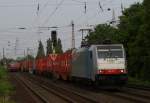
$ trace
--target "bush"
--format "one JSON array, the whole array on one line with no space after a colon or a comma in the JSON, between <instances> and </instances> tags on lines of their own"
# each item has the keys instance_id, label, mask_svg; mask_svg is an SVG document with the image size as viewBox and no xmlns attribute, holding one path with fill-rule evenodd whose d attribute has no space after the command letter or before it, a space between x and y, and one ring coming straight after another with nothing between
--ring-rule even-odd
<instances>
[{"instance_id":1,"label":"bush","mask_svg":"<svg viewBox=\"0 0 150 103\"><path fill-rule=\"evenodd\" d=\"M7 78L7 73L5 68L1 66L0 67L0 80L8 79Z\"/></svg>"},{"instance_id":2,"label":"bush","mask_svg":"<svg viewBox=\"0 0 150 103\"><path fill-rule=\"evenodd\" d=\"M143 80L131 77L129 77L128 80L128 84L132 84L130 85L134 84L133 85L145 86L149 87L150 85L150 81L146 81L145 79L145 81Z\"/></svg>"},{"instance_id":3,"label":"bush","mask_svg":"<svg viewBox=\"0 0 150 103\"><path fill-rule=\"evenodd\" d=\"M8 76L7 71L4 67L0 66L0 103L8 103L6 102L10 100L8 98L10 94L13 89L12 85L10 84L8 80Z\"/></svg>"},{"instance_id":4,"label":"bush","mask_svg":"<svg viewBox=\"0 0 150 103\"><path fill-rule=\"evenodd\" d=\"M8 81L4 80L0 80L0 96L8 96L10 93L12 89L12 87L10 83Z\"/></svg>"}]
</instances>

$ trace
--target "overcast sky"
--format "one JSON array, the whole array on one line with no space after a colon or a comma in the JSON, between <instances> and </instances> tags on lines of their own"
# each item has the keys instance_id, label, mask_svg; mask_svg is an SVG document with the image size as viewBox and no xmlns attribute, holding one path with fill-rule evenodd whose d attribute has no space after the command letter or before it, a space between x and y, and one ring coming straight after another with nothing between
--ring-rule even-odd
<instances>
[{"instance_id":1,"label":"overcast sky","mask_svg":"<svg viewBox=\"0 0 150 103\"><path fill-rule=\"evenodd\" d=\"M121 15L121 4L122 4L124 8L128 8L131 4L138 2L140 2L143 0L0 0L0 59L2 56L3 47L5 49L5 53L6 57L11 57L22 56L24 55L24 51L28 48L33 49L28 52L35 55L38 45L38 40L42 40L43 44L46 45L46 40L50 37L50 33L52 29L40 29L40 30L36 27L50 27L57 26L58 36L62 41L63 49L65 50L69 48L71 48L71 28L70 24L73 19L75 26L75 33L76 47L80 47L81 37L81 33L77 30L87 27L87 25L95 25L103 23L108 23L112 18L112 12L114 8L116 19L117 21L117 17ZM99 5L99 1L102 8L101 10L99 6ZM85 1L86 3L86 14L85 11ZM108 9L109 8L112 10L108 11ZM38 7L38 3L39 5L39 10ZM21 28L25 28L26 29L21 29Z\"/></svg>"}]
</instances>

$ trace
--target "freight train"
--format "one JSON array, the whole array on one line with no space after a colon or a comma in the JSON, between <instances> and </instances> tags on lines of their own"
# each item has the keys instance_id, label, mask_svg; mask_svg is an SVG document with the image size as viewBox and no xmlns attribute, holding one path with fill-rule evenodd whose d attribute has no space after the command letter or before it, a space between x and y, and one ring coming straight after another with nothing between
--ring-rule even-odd
<instances>
[{"instance_id":1,"label":"freight train","mask_svg":"<svg viewBox=\"0 0 150 103\"><path fill-rule=\"evenodd\" d=\"M89 47L83 47L79 49L74 49L61 54L49 54L48 56L33 60L28 60L20 61L19 63L20 67L18 68L22 71L28 71L33 72L37 74L53 76L51 77L58 79L60 78L64 80L79 81L84 81L96 84L96 85L109 84L114 84L119 86L123 86L127 81L126 59L124 48L122 44L103 44L101 45L92 45Z\"/></svg>"}]
</instances>

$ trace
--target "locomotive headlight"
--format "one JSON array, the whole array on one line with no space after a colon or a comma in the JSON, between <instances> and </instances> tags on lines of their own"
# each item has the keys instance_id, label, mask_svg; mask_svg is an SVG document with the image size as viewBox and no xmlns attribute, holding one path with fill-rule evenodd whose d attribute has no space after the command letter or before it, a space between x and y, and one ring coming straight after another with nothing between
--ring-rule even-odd
<instances>
[{"instance_id":1,"label":"locomotive headlight","mask_svg":"<svg viewBox=\"0 0 150 103\"><path fill-rule=\"evenodd\" d=\"M103 72L101 71L103 70L100 70L99 69L98 74Z\"/></svg>"},{"instance_id":2,"label":"locomotive headlight","mask_svg":"<svg viewBox=\"0 0 150 103\"><path fill-rule=\"evenodd\" d=\"M124 71L125 70L121 70L122 74Z\"/></svg>"}]
</instances>

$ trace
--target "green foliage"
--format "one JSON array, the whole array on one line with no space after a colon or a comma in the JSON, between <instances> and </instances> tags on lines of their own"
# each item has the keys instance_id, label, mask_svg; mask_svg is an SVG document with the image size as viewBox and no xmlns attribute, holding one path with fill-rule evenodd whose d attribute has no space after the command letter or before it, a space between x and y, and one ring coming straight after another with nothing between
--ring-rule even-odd
<instances>
[{"instance_id":1,"label":"green foliage","mask_svg":"<svg viewBox=\"0 0 150 103\"><path fill-rule=\"evenodd\" d=\"M104 40L108 39L112 40L113 43L116 43L117 42L118 30L115 28L109 25L105 24L101 24L97 25L94 31L89 34L90 35L86 37L87 40L89 44L100 44L104 42Z\"/></svg>"},{"instance_id":2,"label":"green foliage","mask_svg":"<svg viewBox=\"0 0 150 103\"><path fill-rule=\"evenodd\" d=\"M150 1L148 0L144 0L143 4L144 6L144 21L146 24L148 29L149 28L150 28ZM148 30L150 31L150 29Z\"/></svg>"},{"instance_id":3,"label":"green foliage","mask_svg":"<svg viewBox=\"0 0 150 103\"><path fill-rule=\"evenodd\" d=\"M141 86L145 86L149 87L150 85L150 81L145 80L145 81L135 78L131 77L128 77L128 84L131 85L136 85L134 84Z\"/></svg>"},{"instance_id":4,"label":"green foliage","mask_svg":"<svg viewBox=\"0 0 150 103\"><path fill-rule=\"evenodd\" d=\"M128 38L124 38L126 41L126 48L128 56L128 66L129 74L133 77L134 77L145 80L149 80L150 76L149 77L150 69L150 63L149 65L150 59L150 42L149 37L150 39L150 33L149 12L148 7L150 10L150 5L148 0L145 0L143 4L135 4L130 7L130 8L125 10L123 14L125 14L124 15L120 17L121 22L119 26L120 32L126 32L126 37ZM126 20L125 20L121 18L126 18ZM127 23L124 23L125 21ZM124 22L122 22L123 20ZM125 29L126 28L128 29Z\"/></svg>"},{"instance_id":5,"label":"green foliage","mask_svg":"<svg viewBox=\"0 0 150 103\"><path fill-rule=\"evenodd\" d=\"M50 38L47 40L47 52L46 53L47 55L52 53L53 52L52 47L52 42Z\"/></svg>"},{"instance_id":6,"label":"green foliage","mask_svg":"<svg viewBox=\"0 0 150 103\"><path fill-rule=\"evenodd\" d=\"M43 42L39 41L39 45L37 54L36 58L40 58L45 56L44 48L42 43Z\"/></svg>"},{"instance_id":7,"label":"green foliage","mask_svg":"<svg viewBox=\"0 0 150 103\"><path fill-rule=\"evenodd\" d=\"M8 82L8 76L7 78L8 75L6 69L4 67L0 66L0 103L7 103L5 102L9 100L6 100L6 96L7 98L9 94L10 96L10 92L11 93L13 89L12 85Z\"/></svg>"},{"instance_id":8,"label":"green foliage","mask_svg":"<svg viewBox=\"0 0 150 103\"><path fill-rule=\"evenodd\" d=\"M122 16L120 18L120 24L118 26L120 32L120 36L119 40L120 39L119 41L124 44L125 44L126 47L128 47L132 41L133 42L135 39L136 41L136 37L138 34L138 32L141 26L142 23L143 25L143 6L140 4L135 4L133 5L129 8L124 11Z\"/></svg>"},{"instance_id":9,"label":"green foliage","mask_svg":"<svg viewBox=\"0 0 150 103\"><path fill-rule=\"evenodd\" d=\"M32 55L28 55L24 58L27 60L34 60L34 57Z\"/></svg>"},{"instance_id":10,"label":"green foliage","mask_svg":"<svg viewBox=\"0 0 150 103\"><path fill-rule=\"evenodd\" d=\"M25 57L18 57L17 56L16 61L19 61L24 60Z\"/></svg>"},{"instance_id":11,"label":"green foliage","mask_svg":"<svg viewBox=\"0 0 150 103\"><path fill-rule=\"evenodd\" d=\"M57 44L56 48L55 46L56 52L57 53L63 53L61 41L58 37Z\"/></svg>"},{"instance_id":12,"label":"green foliage","mask_svg":"<svg viewBox=\"0 0 150 103\"><path fill-rule=\"evenodd\" d=\"M0 82L1 82L0 85L0 96L6 96L10 94L12 90L12 86L11 85L8 81L4 80L6 81L2 80Z\"/></svg>"},{"instance_id":13,"label":"green foliage","mask_svg":"<svg viewBox=\"0 0 150 103\"><path fill-rule=\"evenodd\" d=\"M28 55L25 57L17 57L16 61L29 60L34 60L34 57L32 55Z\"/></svg>"},{"instance_id":14,"label":"green foliage","mask_svg":"<svg viewBox=\"0 0 150 103\"><path fill-rule=\"evenodd\" d=\"M54 46L54 42L53 44L54 40L52 41L53 40L49 39L47 41L47 55L53 53L54 50L56 54L57 53L63 53L61 41L58 37L58 40L55 40L55 44Z\"/></svg>"},{"instance_id":15,"label":"green foliage","mask_svg":"<svg viewBox=\"0 0 150 103\"><path fill-rule=\"evenodd\" d=\"M4 67L0 66L0 80L6 79L7 78L6 69L5 71Z\"/></svg>"},{"instance_id":16,"label":"green foliage","mask_svg":"<svg viewBox=\"0 0 150 103\"><path fill-rule=\"evenodd\" d=\"M132 5L132 6L124 11L122 16L120 18L120 25L119 23L118 27L120 31L120 37L121 37L119 41L124 44L125 48L126 48L126 52L128 61L128 69L129 73L132 77L141 78L145 78L143 77L144 73L144 68L143 70L145 59L144 60L145 52L145 44L142 39L143 39L144 35L142 34L145 30L143 32L144 18L144 8L142 4L137 3L137 4Z\"/></svg>"}]
</instances>

